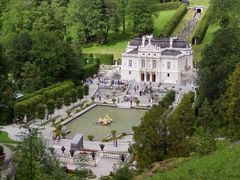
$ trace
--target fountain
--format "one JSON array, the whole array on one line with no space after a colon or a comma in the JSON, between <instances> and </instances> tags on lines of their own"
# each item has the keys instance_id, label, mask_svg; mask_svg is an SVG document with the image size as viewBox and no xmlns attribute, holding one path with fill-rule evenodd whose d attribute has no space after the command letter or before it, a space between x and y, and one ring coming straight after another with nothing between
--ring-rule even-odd
<instances>
[{"instance_id":1,"label":"fountain","mask_svg":"<svg viewBox=\"0 0 240 180\"><path fill-rule=\"evenodd\" d=\"M107 113L103 118L100 117L97 122L101 125L103 126L110 125L112 122L112 117L111 119Z\"/></svg>"}]
</instances>

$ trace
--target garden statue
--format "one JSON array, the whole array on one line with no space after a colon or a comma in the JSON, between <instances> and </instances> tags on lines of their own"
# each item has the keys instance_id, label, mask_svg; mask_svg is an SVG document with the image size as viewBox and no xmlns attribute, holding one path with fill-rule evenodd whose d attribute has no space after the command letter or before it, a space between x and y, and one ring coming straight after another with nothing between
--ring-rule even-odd
<instances>
[{"instance_id":1,"label":"garden statue","mask_svg":"<svg viewBox=\"0 0 240 180\"><path fill-rule=\"evenodd\" d=\"M104 144L100 144L100 146L99 144L101 150L102 152L105 146Z\"/></svg>"}]
</instances>

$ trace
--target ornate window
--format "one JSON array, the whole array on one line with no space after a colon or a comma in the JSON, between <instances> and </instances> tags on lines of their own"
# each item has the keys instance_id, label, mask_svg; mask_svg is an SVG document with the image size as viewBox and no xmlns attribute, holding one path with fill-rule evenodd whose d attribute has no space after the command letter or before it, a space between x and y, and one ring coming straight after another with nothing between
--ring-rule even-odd
<instances>
[{"instance_id":1,"label":"ornate window","mask_svg":"<svg viewBox=\"0 0 240 180\"><path fill-rule=\"evenodd\" d=\"M156 60L153 60L153 68L156 68Z\"/></svg>"},{"instance_id":2,"label":"ornate window","mask_svg":"<svg viewBox=\"0 0 240 180\"><path fill-rule=\"evenodd\" d=\"M142 60L142 62L141 67L144 68L145 68L145 60Z\"/></svg>"},{"instance_id":3,"label":"ornate window","mask_svg":"<svg viewBox=\"0 0 240 180\"><path fill-rule=\"evenodd\" d=\"M132 60L129 60L129 67L132 67Z\"/></svg>"},{"instance_id":4,"label":"ornate window","mask_svg":"<svg viewBox=\"0 0 240 180\"><path fill-rule=\"evenodd\" d=\"M167 69L171 69L171 63L169 62L167 62Z\"/></svg>"}]
</instances>

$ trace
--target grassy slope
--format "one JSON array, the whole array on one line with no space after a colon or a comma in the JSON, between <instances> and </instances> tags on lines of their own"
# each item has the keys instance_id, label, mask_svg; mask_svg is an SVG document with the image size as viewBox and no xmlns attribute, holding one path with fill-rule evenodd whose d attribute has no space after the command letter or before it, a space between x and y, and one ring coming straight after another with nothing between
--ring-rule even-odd
<instances>
[{"instance_id":1,"label":"grassy slope","mask_svg":"<svg viewBox=\"0 0 240 180\"><path fill-rule=\"evenodd\" d=\"M189 3L190 1L190 6L201 6L208 7L209 5L209 0L190 0Z\"/></svg>"},{"instance_id":2,"label":"grassy slope","mask_svg":"<svg viewBox=\"0 0 240 180\"><path fill-rule=\"evenodd\" d=\"M154 18L154 28L153 35L155 36L159 36L164 27L170 20L176 11L177 10L165 10L167 11L163 11L157 12L156 16Z\"/></svg>"},{"instance_id":3,"label":"grassy slope","mask_svg":"<svg viewBox=\"0 0 240 180\"><path fill-rule=\"evenodd\" d=\"M109 43L105 45L100 45L96 44L85 46L82 50L83 53L91 53L108 54L114 54L114 58L116 59L121 57L121 55L124 51L126 47L128 42L131 37L130 35L117 35L119 36L112 40L109 40L110 43Z\"/></svg>"},{"instance_id":4,"label":"grassy slope","mask_svg":"<svg viewBox=\"0 0 240 180\"><path fill-rule=\"evenodd\" d=\"M206 33L204 39L200 45L193 46L194 53L194 57L193 57L195 62L199 62L200 61L202 57L201 58L201 54L204 48L207 44L211 43L211 42L213 39L214 33L218 30L219 26L218 25L213 23L214 24L210 24Z\"/></svg>"},{"instance_id":5,"label":"grassy slope","mask_svg":"<svg viewBox=\"0 0 240 180\"><path fill-rule=\"evenodd\" d=\"M194 57L193 58L195 62L199 62L201 59L202 58L201 55L204 48L207 44L211 43L211 42L213 38L214 34L218 29L219 28L217 24L213 23L211 24L210 24L208 29L205 35L204 39L200 45L193 46L194 54L193 53ZM208 8L209 6L209 0L190 0L190 6L202 6L203 4L204 8ZM203 12L205 12L204 10Z\"/></svg>"},{"instance_id":6,"label":"grassy slope","mask_svg":"<svg viewBox=\"0 0 240 180\"><path fill-rule=\"evenodd\" d=\"M195 11L193 9L189 9L178 25L175 29L172 35L175 36L180 36L183 30L187 25L190 20L191 20L193 16Z\"/></svg>"},{"instance_id":7,"label":"grassy slope","mask_svg":"<svg viewBox=\"0 0 240 180\"><path fill-rule=\"evenodd\" d=\"M126 47L128 42L131 38L131 35L119 35L115 38L110 38L109 43L105 45L100 45L94 44L86 46L82 49L83 53L92 53L109 54L113 53L115 59L121 58L121 55L124 51ZM157 12L156 16L154 16L154 35L159 35L161 31L164 27L166 23L170 20L173 15L175 11L176 10L166 10L168 11Z\"/></svg>"},{"instance_id":8,"label":"grassy slope","mask_svg":"<svg viewBox=\"0 0 240 180\"><path fill-rule=\"evenodd\" d=\"M0 131L0 143L15 143L17 142L13 140L8 137L8 133L3 131Z\"/></svg>"},{"instance_id":9,"label":"grassy slope","mask_svg":"<svg viewBox=\"0 0 240 180\"><path fill-rule=\"evenodd\" d=\"M184 162L181 164L176 168L172 170L164 172L160 172L151 179L156 180L160 179L163 180L168 180L175 179L173 180L184 179L208 179L215 180L236 179L240 179L240 157L239 159L240 151L240 145L231 146L226 144L221 143L221 146L219 145L218 149L214 154L201 157L196 157L189 161Z\"/></svg>"}]
</instances>

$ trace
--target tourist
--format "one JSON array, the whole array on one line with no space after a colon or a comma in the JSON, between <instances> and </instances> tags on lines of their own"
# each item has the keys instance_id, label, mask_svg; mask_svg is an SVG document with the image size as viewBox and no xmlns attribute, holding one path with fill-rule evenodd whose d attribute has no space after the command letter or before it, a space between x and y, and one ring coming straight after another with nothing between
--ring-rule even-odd
<instances>
[{"instance_id":1,"label":"tourist","mask_svg":"<svg viewBox=\"0 0 240 180\"><path fill-rule=\"evenodd\" d=\"M116 138L115 144L116 148L118 146L118 142Z\"/></svg>"},{"instance_id":2,"label":"tourist","mask_svg":"<svg viewBox=\"0 0 240 180\"><path fill-rule=\"evenodd\" d=\"M94 151L91 153L92 159L93 160L95 160L96 153Z\"/></svg>"},{"instance_id":3,"label":"tourist","mask_svg":"<svg viewBox=\"0 0 240 180\"><path fill-rule=\"evenodd\" d=\"M61 150L64 155L64 152L66 148L63 146L62 146Z\"/></svg>"},{"instance_id":4,"label":"tourist","mask_svg":"<svg viewBox=\"0 0 240 180\"><path fill-rule=\"evenodd\" d=\"M125 156L126 155L122 154L120 156L121 161L124 162L125 160Z\"/></svg>"},{"instance_id":5,"label":"tourist","mask_svg":"<svg viewBox=\"0 0 240 180\"><path fill-rule=\"evenodd\" d=\"M72 148L69 152L70 152L71 157L73 157L75 152Z\"/></svg>"},{"instance_id":6,"label":"tourist","mask_svg":"<svg viewBox=\"0 0 240 180\"><path fill-rule=\"evenodd\" d=\"M142 91L140 89L139 93L140 97L142 95Z\"/></svg>"}]
</instances>

